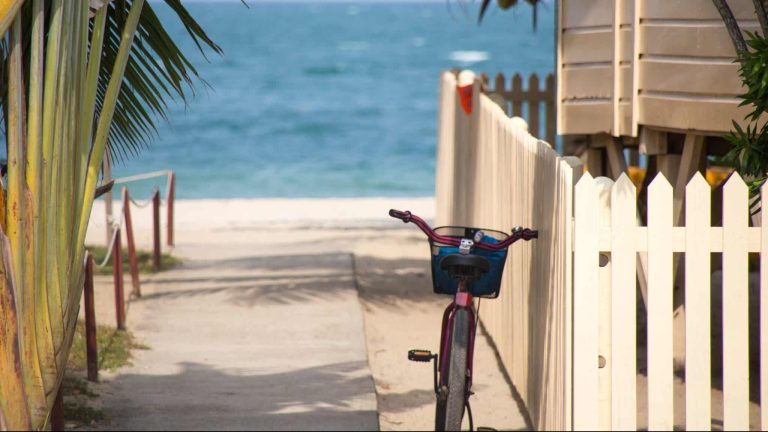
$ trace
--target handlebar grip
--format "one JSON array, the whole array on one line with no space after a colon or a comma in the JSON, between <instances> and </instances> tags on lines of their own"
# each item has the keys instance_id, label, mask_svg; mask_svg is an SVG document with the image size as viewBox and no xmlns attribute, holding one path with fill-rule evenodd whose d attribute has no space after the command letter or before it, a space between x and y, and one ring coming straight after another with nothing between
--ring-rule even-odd
<instances>
[{"instance_id":1,"label":"handlebar grip","mask_svg":"<svg viewBox=\"0 0 768 432\"><path fill-rule=\"evenodd\" d=\"M411 218L412 215L410 211L401 211L393 209L389 210L390 211L388 212L391 217L399 219L406 223L410 222Z\"/></svg>"},{"instance_id":2,"label":"handlebar grip","mask_svg":"<svg viewBox=\"0 0 768 432\"><path fill-rule=\"evenodd\" d=\"M538 232L537 230L525 229L523 233L523 237L525 240L529 240L538 238Z\"/></svg>"},{"instance_id":3,"label":"handlebar grip","mask_svg":"<svg viewBox=\"0 0 768 432\"><path fill-rule=\"evenodd\" d=\"M515 227L512 231L512 236L518 239L522 239L527 241L538 238L538 231L527 228Z\"/></svg>"}]
</instances>

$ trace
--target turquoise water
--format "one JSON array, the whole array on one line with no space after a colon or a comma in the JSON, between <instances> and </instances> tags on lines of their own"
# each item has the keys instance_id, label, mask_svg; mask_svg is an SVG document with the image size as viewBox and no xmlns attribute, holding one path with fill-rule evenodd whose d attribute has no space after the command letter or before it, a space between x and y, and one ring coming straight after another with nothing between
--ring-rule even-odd
<instances>
[{"instance_id":1,"label":"turquoise water","mask_svg":"<svg viewBox=\"0 0 768 432\"><path fill-rule=\"evenodd\" d=\"M180 104L171 107L168 124L160 126L158 139L137 158L115 168L114 177L162 169L173 169L177 174L177 197L190 198L430 196L434 191L438 72L457 66L492 73L550 73L554 64L554 8L551 2L540 11L538 32L532 33L531 8L526 4L504 14L494 7L481 26L476 26L477 1L447 0L429 3L268 3L249 0L250 10L238 2L188 2L188 8L225 52L223 57L209 55L209 62L194 52L184 32L161 3L153 3L172 35L184 44L209 87L198 86L197 96L186 107ZM131 185L135 195L146 196L151 184Z\"/></svg>"}]
</instances>

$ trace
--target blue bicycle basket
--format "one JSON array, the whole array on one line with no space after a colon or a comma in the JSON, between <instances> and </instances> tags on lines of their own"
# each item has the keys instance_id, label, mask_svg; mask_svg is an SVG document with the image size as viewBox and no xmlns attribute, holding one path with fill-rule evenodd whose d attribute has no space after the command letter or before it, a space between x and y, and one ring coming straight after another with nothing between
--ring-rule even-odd
<instances>
[{"instance_id":1,"label":"blue bicycle basket","mask_svg":"<svg viewBox=\"0 0 768 432\"><path fill-rule=\"evenodd\" d=\"M472 296L487 298L495 298L499 296L502 276L507 255L507 250L492 252L473 247L472 254L485 257L491 263L490 270L479 279L468 283L467 290ZM441 269L439 264L442 258L447 255L460 253L458 246L452 246L430 241L431 253L431 267L434 292L438 294L455 295L458 288L458 281L450 277L447 272ZM484 235L482 242L495 244L504 240L509 236L502 232L483 229L464 227L439 227L434 230L438 235L453 237L458 239L467 238L472 239L477 231L483 231Z\"/></svg>"}]
</instances>

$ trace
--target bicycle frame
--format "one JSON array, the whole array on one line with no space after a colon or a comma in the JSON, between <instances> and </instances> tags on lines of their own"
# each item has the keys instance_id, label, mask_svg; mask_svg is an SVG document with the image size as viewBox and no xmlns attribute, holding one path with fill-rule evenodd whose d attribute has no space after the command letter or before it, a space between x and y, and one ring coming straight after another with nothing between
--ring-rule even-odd
<instances>
[{"instance_id":1,"label":"bicycle frame","mask_svg":"<svg viewBox=\"0 0 768 432\"><path fill-rule=\"evenodd\" d=\"M473 373L473 360L475 336L476 330L475 321L476 317L472 306L473 300L473 296L467 292L465 286L467 282L461 281L459 287L453 301L446 308L443 315L440 348L439 385L447 385L444 381L446 379L450 358L447 354L450 348L452 340L451 330L453 326L453 321L456 311L460 309L466 310L469 315L469 327L470 331L467 349L467 385L466 390L468 396L471 388Z\"/></svg>"}]
</instances>

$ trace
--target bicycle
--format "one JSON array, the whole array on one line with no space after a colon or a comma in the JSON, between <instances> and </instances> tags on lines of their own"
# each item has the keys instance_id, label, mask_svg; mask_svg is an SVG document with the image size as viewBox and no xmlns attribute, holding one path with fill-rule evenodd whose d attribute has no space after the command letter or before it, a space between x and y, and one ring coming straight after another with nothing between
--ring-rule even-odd
<instances>
[{"instance_id":1,"label":"bicycle","mask_svg":"<svg viewBox=\"0 0 768 432\"><path fill-rule=\"evenodd\" d=\"M498 231L466 227L440 227L433 229L422 219L408 211L400 211L391 209L389 215L406 223L415 223L428 237L431 251L433 290L436 294L445 294L455 296L443 314L439 354L433 354L430 350L414 349L408 352L409 361L433 363L433 379L436 398L435 431L456 431L460 430L466 407L470 431L474 427L469 399L471 395L474 345L479 311L479 300L477 315L473 307L473 298L497 298L500 290L501 279L509 246L519 240L530 240L538 237L538 231L515 227L510 235Z\"/></svg>"}]
</instances>

